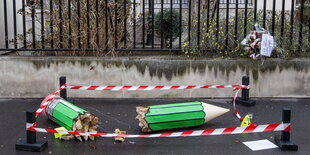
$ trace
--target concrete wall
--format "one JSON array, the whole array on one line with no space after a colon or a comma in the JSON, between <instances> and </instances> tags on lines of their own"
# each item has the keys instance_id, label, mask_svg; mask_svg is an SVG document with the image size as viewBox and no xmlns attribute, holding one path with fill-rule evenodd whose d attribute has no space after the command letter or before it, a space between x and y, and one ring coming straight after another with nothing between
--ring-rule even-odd
<instances>
[{"instance_id":1,"label":"concrete wall","mask_svg":"<svg viewBox=\"0 0 310 155\"><path fill-rule=\"evenodd\" d=\"M254 97L310 97L310 59L304 59L287 60L269 59L262 64L262 61L244 60L192 60L157 58L74 58L70 57L62 58L57 57L41 58L18 58L0 57L0 83L1 87L0 92L0 98L31 98L44 97L58 89L58 78L61 76L67 76L68 84L71 85L196 85L219 84L240 84L242 75L249 75L251 79L251 87L250 94ZM111 98L170 98L209 97L232 97L235 93L230 89L200 89L196 90L178 90L156 91L122 92L87 91L75 90L68 90L69 97L87 97L96 98L100 97ZM94 70L90 70L91 66L94 66Z\"/></svg>"}]
</instances>

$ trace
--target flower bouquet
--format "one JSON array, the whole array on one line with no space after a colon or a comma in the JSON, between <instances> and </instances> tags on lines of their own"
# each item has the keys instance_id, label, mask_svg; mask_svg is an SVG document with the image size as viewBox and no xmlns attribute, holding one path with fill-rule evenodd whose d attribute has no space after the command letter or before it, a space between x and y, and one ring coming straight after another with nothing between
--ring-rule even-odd
<instances>
[{"instance_id":1,"label":"flower bouquet","mask_svg":"<svg viewBox=\"0 0 310 155\"><path fill-rule=\"evenodd\" d=\"M262 55L266 56L270 56L273 49L274 49L275 45L273 38L269 33L270 32L261 27L256 23L254 27L255 27L255 30L250 32L246 37L242 40L241 45L243 45L245 50L248 52L249 52L250 57L255 60L260 56Z\"/></svg>"}]
</instances>

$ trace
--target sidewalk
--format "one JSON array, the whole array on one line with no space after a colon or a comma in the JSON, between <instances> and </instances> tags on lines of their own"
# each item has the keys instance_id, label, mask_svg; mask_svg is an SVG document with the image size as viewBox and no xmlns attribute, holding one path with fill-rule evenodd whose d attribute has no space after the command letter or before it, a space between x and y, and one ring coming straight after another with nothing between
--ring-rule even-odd
<instances>
[{"instance_id":1,"label":"sidewalk","mask_svg":"<svg viewBox=\"0 0 310 155\"><path fill-rule=\"evenodd\" d=\"M200 154L204 153L211 154L286 154L290 153L295 154L308 154L310 151L310 137L309 133L310 129L310 99L263 99L257 101L256 105L252 107L244 107L237 104L237 111L243 116L251 111L254 115L252 122L256 124L273 124L281 123L282 119L282 108L287 107L292 109L291 132L291 140L299 145L299 150L295 152L285 151L278 149L272 149L254 152L242 143L247 141L267 139L274 143L274 135L281 133L277 132L259 133L236 135L206 136L198 137L163 138L127 139L122 143L114 142L114 138L99 138L94 141L81 142L75 141L65 141L55 140L52 134L40 133L37 134L37 141L44 140L48 141L48 148L41 153L44 154L136 154ZM217 99L215 100L194 98L196 99L70 99L77 105L87 110L100 118L99 132L105 132L112 133L116 127L125 131L129 134L142 134L139 129L138 122L135 118L136 114L135 109L136 106L144 106L160 104L178 103L192 101L202 101L230 109L231 111L224 115L215 119L200 127L192 128L181 130L162 131L165 132L186 131L232 127L240 126L240 121L235 117L232 111L233 108L231 103L229 103L231 99ZM0 129L0 150L1 154L34 154L33 152L15 151L15 143L20 139L25 139L25 111L33 111L37 109L42 99L0 99L0 103L2 114L0 118L2 126ZM55 128L57 125L40 114L37 121L38 127L49 128Z\"/></svg>"}]
</instances>

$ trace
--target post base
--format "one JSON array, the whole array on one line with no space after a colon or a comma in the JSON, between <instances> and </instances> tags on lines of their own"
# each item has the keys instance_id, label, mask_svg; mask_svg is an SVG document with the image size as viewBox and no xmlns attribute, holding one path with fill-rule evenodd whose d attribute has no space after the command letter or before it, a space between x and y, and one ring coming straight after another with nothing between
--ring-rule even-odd
<instances>
[{"instance_id":1,"label":"post base","mask_svg":"<svg viewBox=\"0 0 310 155\"><path fill-rule=\"evenodd\" d=\"M237 97L236 102L238 104L240 104L246 106L254 106L256 102L255 100L242 100L242 98L241 97Z\"/></svg>"},{"instance_id":2,"label":"post base","mask_svg":"<svg viewBox=\"0 0 310 155\"><path fill-rule=\"evenodd\" d=\"M15 144L15 149L18 150L29 151L36 152L40 152L44 150L48 145L48 142L46 141L37 141L37 142L32 144L28 143L24 140L20 141Z\"/></svg>"},{"instance_id":3,"label":"post base","mask_svg":"<svg viewBox=\"0 0 310 155\"><path fill-rule=\"evenodd\" d=\"M275 142L279 147L281 150L286 150L297 151L298 149L298 145L290 141L283 141L281 138L281 136L275 136Z\"/></svg>"}]
</instances>

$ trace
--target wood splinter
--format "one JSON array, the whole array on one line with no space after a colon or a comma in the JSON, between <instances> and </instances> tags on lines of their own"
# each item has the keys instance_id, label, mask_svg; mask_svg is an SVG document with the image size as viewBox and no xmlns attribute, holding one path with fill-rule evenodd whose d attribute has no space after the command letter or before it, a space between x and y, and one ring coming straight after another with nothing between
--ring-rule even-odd
<instances>
[{"instance_id":1,"label":"wood splinter","mask_svg":"<svg viewBox=\"0 0 310 155\"><path fill-rule=\"evenodd\" d=\"M96 130L97 128L96 124L97 125L99 121L98 117L96 117L89 113L84 113L86 114L81 115L74 120L73 127L72 126L73 131L88 132L98 133L97 132ZM95 140L95 137L93 136L89 136L71 135L63 135L65 136L61 136L60 139L65 140L71 140L76 139L80 141L87 141L88 139L93 140Z\"/></svg>"},{"instance_id":2,"label":"wood splinter","mask_svg":"<svg viewBox=\"0 0 310 155\"><path fill-rule=\"evenodd\" d=\"M115 129L115 132L113 133L118 134L122 134L120 135L125 134L126 134L126 131L120 131L120 129ZM115 141L124 142L125 140L125 138L123 137L115 137Z\"/></svg>"}]
</instances>

